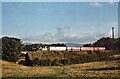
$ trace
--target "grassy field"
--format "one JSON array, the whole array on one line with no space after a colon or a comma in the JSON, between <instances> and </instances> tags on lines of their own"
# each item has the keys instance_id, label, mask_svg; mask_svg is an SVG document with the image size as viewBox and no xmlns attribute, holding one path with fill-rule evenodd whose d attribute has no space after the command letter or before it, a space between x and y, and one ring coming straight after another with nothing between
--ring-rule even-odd
<instances>
[{"instance_id":1,"label":"grassy field","mask_svg":"<svg viewBox=\"0 0 120 79\"><path fill-rule=\"evenodd\" d=\"M15 63L11 63L6 61L1 61L0 59L0 61L2 64L2 76L5 77L110 77L108 78L116 77L120 77L120 63L119 65L120 59L120 53L119 55L115 55L110 57L110 59L103 61L92 62L80 64L69 65L65 66L37 66L31 67L19 65Z\"/></svg>"}]
</instances>

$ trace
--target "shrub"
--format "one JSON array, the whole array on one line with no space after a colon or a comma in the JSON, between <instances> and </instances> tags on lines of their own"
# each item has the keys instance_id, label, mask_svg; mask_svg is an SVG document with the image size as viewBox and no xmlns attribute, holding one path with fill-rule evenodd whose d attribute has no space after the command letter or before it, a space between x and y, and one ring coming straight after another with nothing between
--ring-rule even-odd
<instances>
[{"instance_id":1,"label":"shrub","mask_svg":"<svg viewBox=\"0 0 120 79\"><path fill-rule=\"evenodd\" d=\"M38 58L35 58L32 62L33 65L40 65L40 62Z\"/></svg>"},{"instance_id":2,"label":"shrub","mask_svg":"<svg viewBox=\"0 0 120 79\"><path fill-rule=\"evenodd\" d=\"M3 60L12 61L10 62L15 62L19 59L20 55L20 50L21 52L22 48L21 40L17 38L6 37L2 37L2 56Z\"/></svg>"},{"instance_id":3,"label":"shrub","mask_svg":"<svg viewBox=\"0 0 120 79\"><path fill-rule=\"evenodd\" d=\"M48 59L46 60L47 66L51 66L52 62L50 59Z\"/></svg>"},{"instance_id":4,"label":"shrub","mask_svg":"<svg viewBox=\"0 0 120 79\"><path fill-rule=\"evenodd\" d=\"M59 65L59 61L56 57L52 62L51 65L54 66L58 66Z\"/></svg>"}]
</instances>

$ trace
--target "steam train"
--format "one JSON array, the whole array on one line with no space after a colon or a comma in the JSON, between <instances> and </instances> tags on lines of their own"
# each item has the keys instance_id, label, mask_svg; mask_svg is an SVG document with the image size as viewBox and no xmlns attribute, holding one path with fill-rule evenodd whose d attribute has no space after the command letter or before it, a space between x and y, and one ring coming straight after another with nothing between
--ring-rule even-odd
<instances>
[{"instance_id":1,"label":"steam train","mask_svg":"<svg viewBox=\"0 0 120 79\"><path fill-rule=\"evenodd\" d=\"M105 51L105 47L59 47L55 46L51 46L47 49L50 51Z\"/></svg>"}]
</instances>

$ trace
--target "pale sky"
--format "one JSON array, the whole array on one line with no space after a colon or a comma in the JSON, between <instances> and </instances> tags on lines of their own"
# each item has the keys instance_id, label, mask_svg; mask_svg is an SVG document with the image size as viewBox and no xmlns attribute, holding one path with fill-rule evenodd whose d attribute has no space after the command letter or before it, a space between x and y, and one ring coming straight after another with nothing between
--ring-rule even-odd
<instances>
[{"instance_id":1,"label":"pale sky","mask_svg":"<svg viewBox=\"0 0 120 79\"><path fill-rule=\"evenodd\" d=\"M111 28L114 27L115 27L115 31L116 35L115 35L117 38L118 24L118 3L116 2L112 2L108 1L110 2L2 2L2 36L12 36L21 38L23 42L28 41L32 42L49 43L59 43L57 42L64 43L68 42L75 43L91 43L96 41L102 37L111 37Z\"/></svg>"}]
</instances>

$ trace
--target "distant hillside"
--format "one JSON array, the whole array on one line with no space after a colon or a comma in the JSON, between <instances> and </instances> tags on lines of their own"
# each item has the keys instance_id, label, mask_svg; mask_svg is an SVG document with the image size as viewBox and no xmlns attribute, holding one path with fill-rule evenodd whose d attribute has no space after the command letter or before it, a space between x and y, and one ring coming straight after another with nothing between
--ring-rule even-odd
<instances>
[{"instance_id":1,"label":"distant hillside","mask_svg":"<svg viewBox=\"0 0 120 79\"><path fill-rule=\"evenodd\" d=\"M23 42L23 44L28 45L32 45L34 43L28 42Z\"/></svg>"},{"instance_id":2,"label":"distant hillside","mask_svg":"<svg viewBox=\"0 0 120 79\"><path fill-rule=\"evenodd\" d=\"M71 43L65 43L65 45L69 47L69 46L72 47L82 47L84 45L82 44Z\"/></svg>"},{"instance_id":3,"label":"distant hillside","mask_svg":"<svg viewBox=\"0 0 120 79\"><path fill-rule=\"evenodd\" d=\"M82 47L83 45L83 44L71 43L63 43L67 46L74 47ZM28 42L23 42L23 44L28 45L32 45L34 43ZM55 45L53 44L47 44L50 45ZM43 43L43 45L44 45L44 44ZM57 45L57 44L56 43L56 45Z\"/></svg>"}]
</instances>

